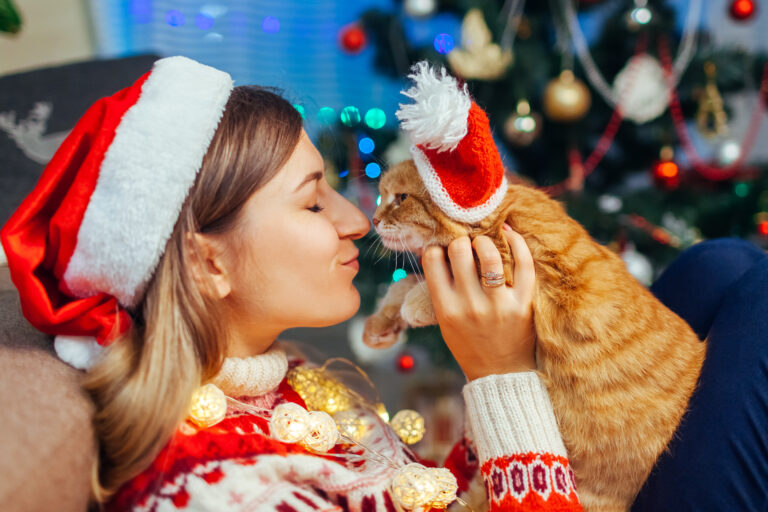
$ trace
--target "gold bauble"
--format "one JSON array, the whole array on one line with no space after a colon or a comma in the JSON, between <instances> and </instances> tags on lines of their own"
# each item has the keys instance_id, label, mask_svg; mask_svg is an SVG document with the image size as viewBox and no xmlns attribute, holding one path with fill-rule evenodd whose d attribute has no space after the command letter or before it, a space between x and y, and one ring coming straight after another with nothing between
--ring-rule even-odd
<instances>
[{"instance_id":1,"label":"gold bauble","mask_svg":"<svg viewBox=\"0 0 768 512\"><path fill-rule=\"evenodd\" d=\"M517 146L522 147L530 145L540 133L542 121L539 114L531 112L530 106L527 100L523 99L518 102L516 112L509 116L504 124L504 133L508 141Z\"/></svg>"},{"instance_id":2,"label":"gold bauble","mask_svg":"<svg viewBox=\"0 0 768 512\"><path fill-rule=\"evenodd\" d=\"M188 414L189 419L201 428L208 428L220 422L225 417L227 408L226 396L218 387L213 384L209 383L197 389L193 394L191 398Z\"/></svg>"},{"instance_id":3,"label":"gold bauble","mask_svg":"<svg viewBox=\"0 0 768 512\"><path fill-rule=\"evenodd\" d=\"M289 372L287 377L289 385L300 395L305 402L308 409L322 411L332 415L337 412L351 408L351 401L345 386L338 381L327 376L322 370L302 367L296 367Z\"/></svg>"},{"instance_id":4,"label":"gold bauble","mask_svg":"<svg viewBox=\"0 0 768 512\"><path fill-rule=\"evenodd\" d=\"M390 425L394 431L403 442L407 444L414 444L418 442L423 438L425 431L425 424L424 419L417 411L405 409L398 412L390 421Z\"/></svg>"},{"instance_id":5,"label":"gold bauble","mask_svg":"<svg viewBox=\"0 0 768 512\"><path fill-rule=\"evenodd\" d=\"M573 122L582 119L586 114L591 104L591 96L585 84L574 76L570 70L565 70L547 85L543 97L543 108L546 115L555 122Z\"/></svg>"}]
</instances>

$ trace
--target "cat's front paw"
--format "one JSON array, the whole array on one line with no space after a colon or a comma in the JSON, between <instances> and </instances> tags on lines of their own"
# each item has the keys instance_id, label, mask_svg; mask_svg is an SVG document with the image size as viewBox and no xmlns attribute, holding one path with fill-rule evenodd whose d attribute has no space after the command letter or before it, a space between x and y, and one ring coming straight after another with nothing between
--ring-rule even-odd
<instances>
[{"instance_id":1,"label":"cat's front paw","mask_svg":"<svg viewBox=\"0 0 768 512\"><path fill-rule=\"evenodd\" d=\"M369 317L365 322L363 334L363 341L368 347L381 349L390 347L398 341L400 334L407 326L401 318L392 318L382 314L378 313Z\"/></svg>"},{"instance_id":2,"label":"cat's front paw","mask_svg":"<svg viewBox=\"0 0 768 512\"><path fill-rule=\"evenodd\" d=\"M422 327L436 324L437 322L432 303L425 283L421 283L409 291L404 300L400 310L400 315L407 324L414 327Z\"/></svg>"}]
</instances>

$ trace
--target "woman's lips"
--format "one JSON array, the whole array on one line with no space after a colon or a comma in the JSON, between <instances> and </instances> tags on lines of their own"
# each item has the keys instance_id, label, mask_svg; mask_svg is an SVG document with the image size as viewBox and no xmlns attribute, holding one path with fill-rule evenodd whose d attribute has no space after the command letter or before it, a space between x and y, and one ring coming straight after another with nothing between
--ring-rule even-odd
<instances>
[{"instance_id":1,"label":"woman's lips","mask_svg":"<svg viewBox=\"0 0 768 512\"><path fill-rule=\"evenodd\" d=\"M355 270L355 271L359 270L359 263L357 259L360 251L356 251L352 257L350 259L343 263L343 265L351 268Z\"/></svg>"}]
</instances>

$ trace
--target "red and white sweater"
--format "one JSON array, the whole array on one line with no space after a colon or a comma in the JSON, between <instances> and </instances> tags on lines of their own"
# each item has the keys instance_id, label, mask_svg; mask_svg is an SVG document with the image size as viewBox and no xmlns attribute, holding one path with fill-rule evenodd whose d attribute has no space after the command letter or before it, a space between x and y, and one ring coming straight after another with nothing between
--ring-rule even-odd
<instances>
[{"instance_id":1,"label":"red and white sweater","mask_svg":"<svg viewBox=\"0 0 768 512\"><path fill-rule=\"evenodd\" d=\"M123 486L105 508L110 511L236 511L317 512L321 511L366 512L392 512L401 510L390 495L388 487L395 470L387 466L355 456L332 456L351 452L337 445L327 456L309 452L299 445L285 444L270 438L268 422L252 415L231 410L222 422L208 429L200 429L187 422L182 425L149 468ZM477 511L581 511L574 480L546 390L534 372L487 376L464 386L467 423L465 438L458 442L444 463L458 479L459 495ZM245 359L228 358L215 382L225 393L257 406L271 408L288 400L306 406L300 396L289 386L285 377L289 365L284 352L274 348L265 354ZM388 426L375 422L377 426L367 434L364 442L378 452L402 464L418 460ZM450 510L463 510L462 506L455 502Z\"/></svg>"}]
</instances>

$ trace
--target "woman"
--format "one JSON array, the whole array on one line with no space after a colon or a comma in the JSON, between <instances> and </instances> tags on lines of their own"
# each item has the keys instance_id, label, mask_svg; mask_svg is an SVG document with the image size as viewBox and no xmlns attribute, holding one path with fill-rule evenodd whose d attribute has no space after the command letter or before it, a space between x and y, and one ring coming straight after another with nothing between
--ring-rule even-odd
<instances>
[{"instance_id":1,"label":"woman","mask_svg":"<svg viewBox=\"0 0 768 512\"><path fill-rule=\"evenodd\" d=\"M125 90L98 102L85 114L46 169L38 185L0 232L27 319L41 330L56 335L56 350L64 360L85 364L97 359L82 383L94 399L100 458L93 472L94 498L113 510L396 510L397 496L390 484L398 469L415 459L382 422L368 417L370 452L339 443L326 454L275 439L275 411L289 403L307 406L285 378L290 369L303 368L301 360L287 357L275 339L290 327L332 325L354 315L360 299L351 282L357 270L355 241L369 230L368 220L324 181L322 159L303 131L300 117L290 104L264 88L233 87L228 75L177 56L157 62L153 71ZM581 510L548 396L535 373L531 302L535 278L530 254L520 236L508 230L506 236L517 262L514 288L486 288L478 281L471 251L476 251L485 272L501 269L500 256L489 239L458 239L445 251L433 247L424 252L423 264L443 336L470 382L464 388L468 422L466 439L459 442L445 463L458 480L459 494L477 509L489 505L492 510ZM208 427L187 422L190 397L205 382L212 382L242 405L229 408L223 421ZM110 347L102 354L89 352L93 340Z\"/></svg>"}]
</instances>

